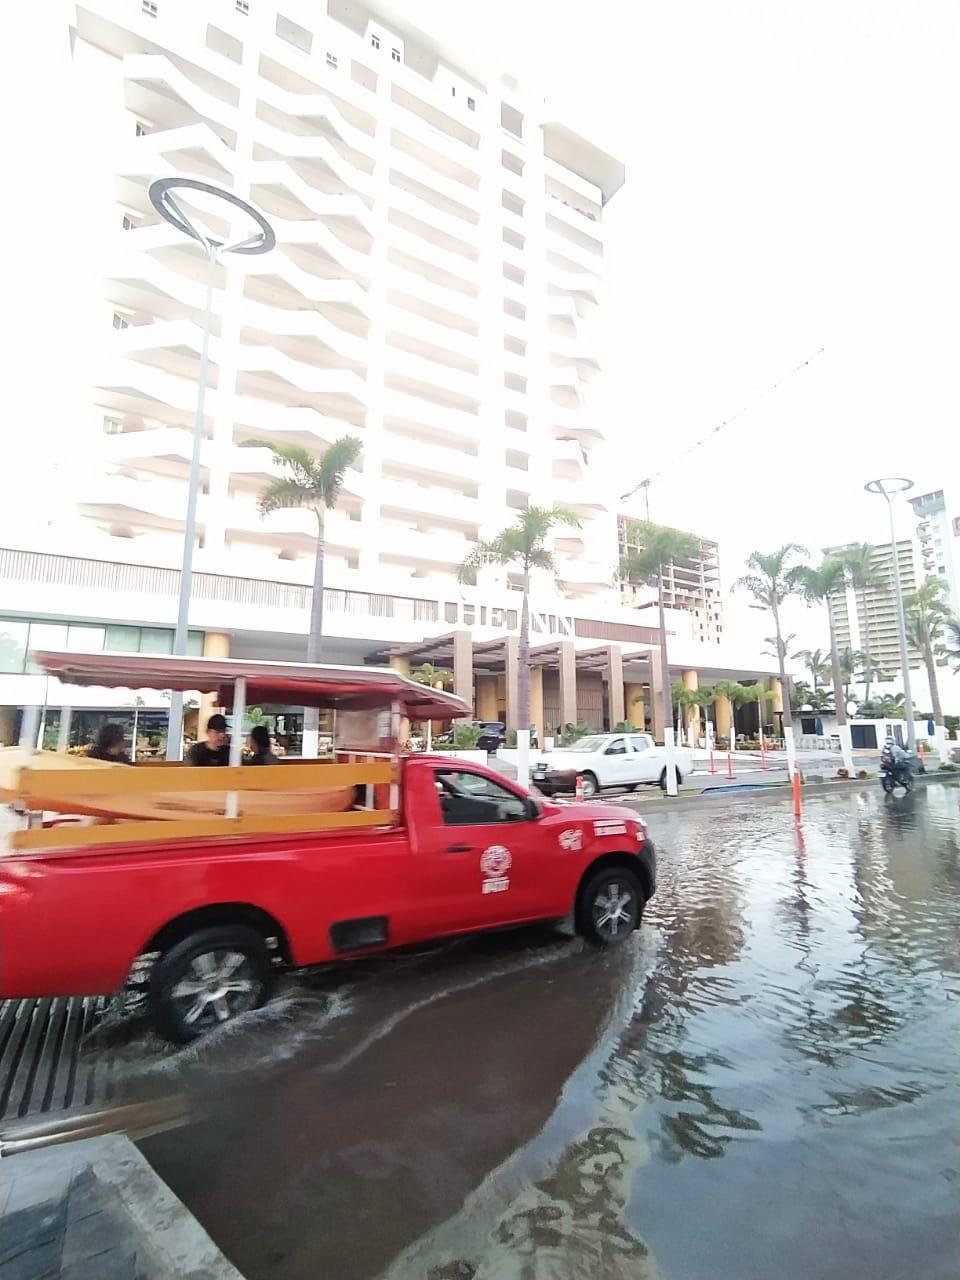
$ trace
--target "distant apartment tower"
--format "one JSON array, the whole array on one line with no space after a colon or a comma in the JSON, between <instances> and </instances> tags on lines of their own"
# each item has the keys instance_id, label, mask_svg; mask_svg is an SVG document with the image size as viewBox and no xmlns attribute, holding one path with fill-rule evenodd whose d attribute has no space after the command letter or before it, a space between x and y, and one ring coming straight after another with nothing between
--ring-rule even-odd
<instances>
[{"instance_id":1,"label":"distant apartment tower","mask_svg":"<svg viewBox=\"0 0 960 1280\"><path fill-rule=\"evenodd\" d=\"M829 603L839 650L849 648L861 651L868 646L872 664L889 677L901 670L892 551L889 543L873 545L873 562L878 578L876 587L855 591L851 588L832 593ZM903 538L897 544L901 588L904 595L914 591L919 583L912 540ZM841 545L823 549L826 555L842 555L846 548ZM920 666L920 655L910 648L910 667Z\"/></svg>"},{"instance_id":2,"label":"distant apartment tower","mask_svg":"<svg viewBox=\"0 0 960 1280\"><path fill-rule=\"evenodd\" d=\"M916 532L924 578L930 576L937 577L944 584L946 601L954 613L960 612L960 606L955 553L956 539L960 537L960 514L950 519L943 491L937 490L910 500L914 512L918 519Z\"/></svg>"},{"instance_id":3,"label":"distant apartment tower","mask_svg":"<svg viewBox=\"0 0 960 1280\"><path fill-rule=\"evenodd\" d=\"M720 643L723 632L723 617L720 593L720 574L717 542L694 534L699 544L699 553L691 558L669 563L664 572L664 608L690 613L694 638L704 642ZM631 551L641 550L640 544L632 538L630 517L618 516L618 540L620 558ZM624 593L625 600L631 603L646 604L645 588L626 587Z\"/></svg>"}]
</instances>

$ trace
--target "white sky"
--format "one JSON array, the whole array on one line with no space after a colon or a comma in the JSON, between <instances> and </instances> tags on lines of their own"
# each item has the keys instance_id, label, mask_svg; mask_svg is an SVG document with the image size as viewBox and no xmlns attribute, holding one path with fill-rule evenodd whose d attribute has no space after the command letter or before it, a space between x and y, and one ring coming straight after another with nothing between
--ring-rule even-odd
<instances>
[{"instance_id":1,"label":"white sky","mask_svg":"<svg viewBox=\"0 0 960 1280\"><path fill-rule=\"evenodd\" d=\"M617 445L618 474L638 480L672 461L651 492L651 516L718 538L725 583L737 577L748 551L797 540L818 551L832 541L885 538L886 506L861 488L872 476L907 473L922 492L935 487L960 492L957 408L960 355L960 200L956 161L960 110L960 7L955 0L518 0L408 0L404 10L417 25L470 46L535 83L582 129L625 160L628 181L608 207L604 354L606 426ZM675 455L822 346L823 355L707 446L677 464ZM826 645L820 619L799 608L788 624L802 643ZM763 636L764 620L735 603L727 618Z\"/></svg>"}]
</instances>

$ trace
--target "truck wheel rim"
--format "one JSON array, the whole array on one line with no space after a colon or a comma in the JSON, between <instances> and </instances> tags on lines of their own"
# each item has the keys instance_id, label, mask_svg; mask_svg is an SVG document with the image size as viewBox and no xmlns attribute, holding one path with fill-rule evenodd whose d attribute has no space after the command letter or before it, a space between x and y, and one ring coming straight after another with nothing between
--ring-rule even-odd
<instances>
[{"instance_id":1,"label":"truck wheel rim","mask_svg":"<svg viewBox=\"0 0 960 1280\"><path fill-rule=\"evenodd\" d=\"M185 1025L192 1026L222 1023L255 1006L259 985L252 962L244 953L231 949L221 949L201 953L192 959L185 973L170 991L170 997Z\"/></svg>"},{"instance_id":2,"label":"truck wheel rim","mask_svg":"<svg viewBox=\"0 0 960 1280\"><path fill-rule=\"evenodd\" d=\"M593 796L596 792L597 788L592 778L585 777L582 784L584 796Z\"/></svg>"},{"instance_id":3,"label":"truck wheel rim","mask_svg":"<svg viewBox=\"0 0 960 1280\"><path fill-rule=\"evenodd\" d=\"M600 934L609 937L615 937L632 929L635 922L636 896L629 885L616 881L611 881L600 890L594 901L592 913L595 927Z\"/></svg>"}]
</instances>

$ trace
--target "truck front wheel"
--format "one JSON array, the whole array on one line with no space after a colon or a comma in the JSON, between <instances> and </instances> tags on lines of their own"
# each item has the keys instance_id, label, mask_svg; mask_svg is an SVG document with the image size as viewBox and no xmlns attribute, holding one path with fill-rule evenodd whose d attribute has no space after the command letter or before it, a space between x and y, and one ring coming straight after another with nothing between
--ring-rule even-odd
<instances>
[{"instance_id":1,"label":"truck front wheel","mask_svg":"<svg viewBox=\"0 0 960 1280\"><path fill-rule=\"evenodd\" d=\"M163 1038L178 1044L189 1043L215 1028L264 1003L272 987L272 968L266 940L255 928L240 924L207 927L187 935L164 952L157 961L151 974L149 997L154 1024Z\"/></svg>"},{"instance_id":2,"label":"truck front wheel","mask_svg":"<svg viewBox=\"0 0 960 1280\"><path fill-rule=\"evenodd\" d=\"M580 895L576 913L578 930L591 945L603 948L622 942L639 926L645 901L639 880L631 871L618 867L611 867L599 871L586 882Z\"/></svg>"}]
</instances>

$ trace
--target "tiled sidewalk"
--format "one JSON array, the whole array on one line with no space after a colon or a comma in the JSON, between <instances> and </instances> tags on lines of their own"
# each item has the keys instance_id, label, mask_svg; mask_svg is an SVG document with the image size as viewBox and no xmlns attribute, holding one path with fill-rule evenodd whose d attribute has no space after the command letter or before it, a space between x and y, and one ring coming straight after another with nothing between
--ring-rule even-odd
<instances>
[{"instance_id":1,"label":"tiled sidewalk","mask_svg":"<svg viewBox=\"0 0 960 1280\"><path fill-rule=\"evenodd\" d=\"M243 1280L238 1271L227 1261L193 1217L155 1173L127 1137L110 1135L11 1156L0 1161L0 1280L181 1280Z\"/></svg>"}]
</instances>

